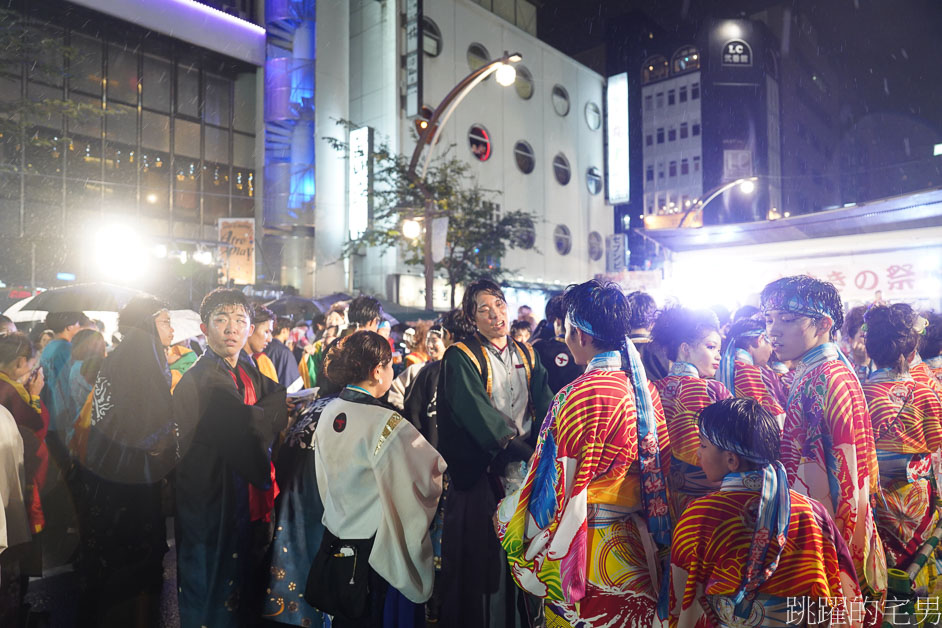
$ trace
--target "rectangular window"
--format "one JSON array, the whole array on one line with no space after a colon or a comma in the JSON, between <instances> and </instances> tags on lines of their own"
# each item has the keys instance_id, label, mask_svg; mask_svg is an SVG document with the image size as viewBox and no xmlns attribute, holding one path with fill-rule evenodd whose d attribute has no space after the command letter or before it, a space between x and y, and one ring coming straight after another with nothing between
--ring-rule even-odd
<instances>
[{"instance_id":1,"label":"rectangular window","mask_svg":"<svg viewBox=\"0 0 942 628\"><path fill-rule=\"evenodd\" d=\"M672 90L668 90L668 106L672 106L676 104L676 95L675 90L671 89Z\"/></svg>"},{"instance_id":2,"label":"rectangular window","mask_svg":"<svg viewBox=\"0 0 942 628\"><path fill-rule=\"evenodd\" d=\"M653 107L653 96L649 94L644 97L644 111L651 111Z\"/></svg>"},{"instance_id":3,"label":"rectangular window","mask_svg":"<svg viewBox=\"0 0 942 628\"><path fill-rule=\"evenodd\" d=\"M668 171L669 177L676 177L677 175L677 162L675 161L670 161L669 164L669 169Z\"/></svg>"},{"instance_id":4,"label":"rectangular window","mask_svg":"<svg viewBox=\"0 0 942 628\"><path fill-rule=\"evenodd\" d=\"M659 144L663 144L664 142L664 128L660 128L656 130L657 142Z\"/></svg>"},{"instance_id":5,"label":"rectangular window","mask_svg":"<svg viewBox=\"0 0 942 628\"><path fill-rule=\"evenodd\" d=\"M659 163L658 164L658 179L663 181L665 172L664 170L664 166L663 162Z\"/></svg>"},{"instance_id":6,"label":"rectangular window","mask_svg":"<svg viewBox=\"0 0 942 628\"><path fill-rule=\"evenodd\" d=\"M664 107L664 93L659 91L656 95L656 108L660 109Z\"/></svg>"},{"instance_id":7,"label":"rectangular window","mask_svg":"<svg viewBox=\"0 0 942 628\"><path fill-rule=\"evenodd\" d=\"M107 92L109 99L116 100L129 104L136 105L138 100L138 57L136 52L112 45L108 46L108 61Z\"/></svg>"},{"instance_id":8,"label":"rectangular window","mask_svg":"<svg viewBox=\"0 0 942 628\"><path fill-rule=\"evenodd\" d=\"M680 124L680 139L684 139L688 138L689 134L689 128L688 123L685 122Z\"/></svg>"},{"instance_id":9,"label":"rectangular window","mask_svg":"<svg viewBox=\"0 0 942 628\"><path fill-rule=\"evenodd\" d=\"M696 100L700 98L700 86L698 82L691 85L691 100Z\"/></svg>"},{"instance_id":10,"label":"rectangular window","mask_svg":"<svg viewBox=\"0 0 942 628\"><path fill-rule=\"evenodd\" d=\"M205 79L204 120L209 123L225 127L229 127L230 109L230 81L207 73Z\"/></svg>"},{"instance_id":11,"label":"rectangular window","mask_svg":"<svg viewBox=\"0 0 942 628\"><path fill-rule=\"evenodd\" d=\"M256 132L256 74L252 72L238 75L235 81L234 90L233 125L234 129L252 134Z\"/></svg>"},{"instance_id":12,"label":"rectangular window","mask_svg":"<svg viewBox=\"0 0 942 628\"><path fill-rule=\"evenodd\" d=\"M699 136L701 131L701 128L700 123L694 123L692 127L692 135L695 136Z\"/></svg>"},{"instance_id":13,"label":"rectangular window","mask_svg":"<svg viewBox=\"0 0 942 628\"><path fill-rule=\"evenodd\" d=\"M689 160L685 158L681 160L681 167L680 174L683 175L688 175L689 173Z\"/></svg>"},{"instance_id":14,"label":"rectangular window","mask_svg":"<svg viewBox=\"0 0 942 628\"><path fill-rule=\"evenodd\" d=\"M683 103L688 101L687 100L687 86L683 86L679 88L679 102Z\"/></svg>"},{"instance_id":15,"label":"rectangular window","mask_svg":"<svg viewBox=\"0 0 942 628\"><path fill-rule=\"evenodd\" d=\"M176 113L196 118L199 116L199 68L195 65L188 65L178 62L177 69Z\"/></svg>"},{"instance_id":16,"label":"rectangular window","mask_svg":"<svg viewBox=\"0 0 942 628\"><path fill-rule=\"evenodd\" d=\"M668 134L668 141L672 142L677 140L677 133L675 127L674 129L673 127L669 129Z\"/></svg>"},{"instance_id":17,"label":"rectangular window","mask_svg":"<svg viewBox=\"0 0 942 628\"><path fill-rule=\"evenodd\" d=\"M693 157L693 170L696 174L696 172L700 172L700 162L701 158L698 156L694 156L696 157Z\"/></svg>"},{"instance_id":18,"label":"rectangular window","mask_svg":"<svg viewBox=\"0 0 942 628\"><path fill-rule=\"evenodd\" d=\"M645 142L646 146L652 146L653 144L653 135L649 134L647 134Z\"/></svg>"},{"instance_id":19,"label":"rectangular window","mask_svg":"<svg viewBox=\"0 0 942 628\"><path fill-rule=\"evenodd\" d=\"M145 55L143 60L142 95L144 107L165 113L170 113L170 86L172 65L169 61Z\"/></svg>"},{"instance_id":20,"label":"rectangular window","mask_svg":"<svg viewBox=\"0 0 942 628\"><path fill-rule=\"evenodd\" d=\"M649 165L646 169L646 173L645 177L647 182L653 182L654 180L654 169L653 165Z\"/></svg>"}]
</instances>

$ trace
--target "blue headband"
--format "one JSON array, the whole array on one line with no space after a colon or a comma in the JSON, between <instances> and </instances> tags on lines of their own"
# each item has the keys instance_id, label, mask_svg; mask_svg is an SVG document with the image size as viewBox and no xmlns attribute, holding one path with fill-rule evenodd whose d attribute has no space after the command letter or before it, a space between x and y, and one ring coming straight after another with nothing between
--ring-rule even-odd
<instances>
[{"instance_id":1,"label":"blue headband","mask_svg":"<svg viewBox=\"0 0 942 628\"><path fill-rule=\"evenodd\" d=\"M765 331L761 329L748 330L736 335L727 338L727 346L721 360L720 365L715 377L716 380L721 382L731 393L735 394L734 388L735 376L735 358L737 354L736 341L741 338L759 338Z\"/></svg>"}]
</instances>

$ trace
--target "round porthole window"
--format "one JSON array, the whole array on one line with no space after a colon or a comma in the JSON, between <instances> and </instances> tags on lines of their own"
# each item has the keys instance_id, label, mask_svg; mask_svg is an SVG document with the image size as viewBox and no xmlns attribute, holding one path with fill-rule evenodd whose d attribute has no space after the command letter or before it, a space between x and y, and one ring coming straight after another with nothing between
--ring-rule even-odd
<instances>
[{"instance_id":1,"label":"round porthole window","mask_svg":"<svg viewBox=\"0 0 942 628\"><path fill-rule=\"evenodd\" d=\"M564 186L568 184L571 178L571 170L570 165L566 157L561 152L553 158L553 168L555 177L558 183Z\"/></svg>"},{"instance_id":2,"label":"round porthole window","mask_svg":"<svg viewBox=\"0 0 942 628\"><path fill-rule=\"evenodd\" d=\"M570 252L572 247L572 235L570 229L565 225L560 224L555 227L554 234L554 246L558 254L565 256Z\"/></svg>"},{"instance_id":3,"label":"round porthole window","mask_svg":"<svg viewBox=\"0 0 942 628\"><path fill-rule=\"evenodd\" d=\"M587 188L590 194L595 195L600 193L602 189L602 177L598 167L589 167L586 173L586 180Z\"/></svg>"},{"instance_id":4,"label":"round porthole window","mask_svg":"<svg viewBox=\"0 0 942 628\"><path fill-rule=\"evenodd\" d=\"M436 23L426 16L423 16L423 50L429 57L436 57L440 55L442 48L442 37L441 32Z\"/></svg>"},{"instance_id":5,"label":"round porthole window","mask_svg":"<svg viewBox=\"0 0 942 628\"><path fill-rule=\"evenodd\" d=\"M529 174L534 170L535 164L535 159L532 147L526 141L517 141L514 147L514 155L516 164L519 170L525 174Z\"/></svg>"},{"instance_id":6,"label":"round porthole window","mask_svg":"<svg viewBox=\"0 0 942 628\"><path fill-rule=\"evenodd\" d=\"M604 253L602 237L598 232L593 231L589 234L588 243L589 256L592 261L597 261L601 259Z\"/></svg>"},{"instance_id":7,"label":"round porthole window","mask_svg":"<svg viewBox=\"0 0 942 628\"><path fill-rule=\"evenodd\" d=\"M472 154L480 161L487 161L491 155L491 143L489 135L486 129L480 125L472 125L468 132L469 146Z\"/></svg>"},{"instance_id":8,"label":"round porthole window","mask_svg":"<svg viewBox=\"0 0 942 628\"><path fill-rule=\"evenodd\" d=\"M515 90L519 97L524 100L528 100L532 97L534 90L534 84L532 76L528 69L521 65L517 64L516 67Z\"/></svg>"},{"instance_id":9,"label":"round porthole window","mask_svg":"<svg viewBox=\"0 0 942 628\"><path fill-rule=\"evenodd\" d=\"M467 60L469 67L472 71L479 69L490 61L490 55L486 48L482 44L476 43L472 43L467 50Z\"/></svg>"},{"instance_id":10,"label":"round porthole window","mask_svg":"<svg viewBox=\"0 0 942 628\"><path fill-rule=\"evenodd\" d=\"M558 84L552 88L552 101L555 112L560 116L564 116L568 115L570 108L570 101L568 91L562 86Z\"/></svg>"},{"instance_id":11,"label":"round porthole window","mask_svg":"<svg viewBox=\"0 0 942 628\"><path fill-rule=\"evenodd\" d=\"M593 131L597 130L601 127L602 119L601 111L598 105L592 102L586 103L585 112L585 117L588 128Z\"/></svg>"}]
</instances>

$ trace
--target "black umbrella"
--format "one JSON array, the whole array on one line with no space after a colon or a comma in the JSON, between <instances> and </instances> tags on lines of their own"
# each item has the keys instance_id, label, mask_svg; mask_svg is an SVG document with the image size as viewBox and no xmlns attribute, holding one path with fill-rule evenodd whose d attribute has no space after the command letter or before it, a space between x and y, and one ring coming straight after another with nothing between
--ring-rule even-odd
<instances>
[{"instance_id":1,"label":"black umbrella","mask_svg":"<svg viewBox=\"0 0 942 628\"><path fill-rule=\"evenodd\" d=\"M315 315L321 313L321 309L315 303L312 299L290 295L265 304L266 307L273 311L276 315L290 317L293 321L297 322L301 320L309 320Z\"/></svg>"},{"instance_id":2,"label":"black umbrella","mask_svg":"<svg viewBox=\"0 0 942 628\"><path fill-rule=\"evenodd\" d=\"M353 299L351 295L341 292L337 292L324 297L321 297L314 299L314 303L324 312L326 312L336 303L344 301L349 301Z\"/></svg>"},{"instance_id":3,"label":"black umbrella","mask_svg":"<svg viewBox=\"0 0 942 628\"><path fill-rule=\"evenodd\" d=\"M90 311L118 311L134 297L153 297L148 293L138 290L105 283L88 283L51 289L34 296L28 305L29 309L51 312Z\"/></svg>"}]
</instances>

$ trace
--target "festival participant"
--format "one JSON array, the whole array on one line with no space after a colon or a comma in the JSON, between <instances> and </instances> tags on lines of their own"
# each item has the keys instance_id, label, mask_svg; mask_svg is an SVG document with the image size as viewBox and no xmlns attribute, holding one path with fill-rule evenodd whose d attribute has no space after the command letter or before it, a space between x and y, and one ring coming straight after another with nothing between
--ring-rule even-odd
<instances>
[{"instance_id":1,"label":"festival participant","mask_svg":"<svg viewBox=\"0 0 942 628\"><path fill-rule=\"evenodd\" d=\"M323 372L323 361L326 354L326 350L330 345L339 335L340 331L340 327L332 325L325 328L323 336L304 348L305 352L299 365L299 369L303 382L305 388L312 388L319 385L317 374Z\"/></svg>"},{"instance_id":2,"label":"festival participant","mask_svg":"<svg viewBox=\"0 0 942 628\"><path fill-rule=\"evenodd\" d=\"M405 367L395 378L386 398L387 402L398 410L403 411L406 390L412 383L417 375L433 360L428 348L428 334L432 326L431 321L420 321L414 326L414 339L408 343L413 349L405 358ZM410 361L409 356L420 353L421 357ZM421 352L419 352L418 338L421 337ZM440 354L434 360L440 360ZM411 421L413 417L405 416Z\"/></svg>"},{"instance_id":3,"label":"festival participant","mask_svg":"<svg viewBox=\"0 0 942 628\"><path fill-rule=\"evenodd\" d=\"M405 370L414 365L426 362L429 359L425 349L427 331L431 326L430 321L419 321L411 328L414 333L406 333L403 337L408 352L404 359Z\"/></svg>"},{"instance_id":4,"label":"festival participant","mask_svg":"<svg viewBox=\"0 0 942 628\"><path fill-rule=\"evenodd\" d=\"M12 334L17 332L17 328L13 320L8 317L4 315L0 315L0 335Z\"/></svg>"},{"instance_id":5,"label":"festival participant","mask_svg":"<svg viewBox=\"0 0 942 628\"><path fill-rule=\"evenodd\" d=\"M104 337L97 329L86 329L79 330L71 341L71 364L68 377L69 385L69 409L72 419L67 427L64 435L68 444L71 440L74 432L73 425L79 413L86 403L91 393L100 368L105 358L107 349Z\"/></svg>"},{"instance_id":6,"label":"festival participant","mask_svg":"<svg viewBox=\"0 0 942 628\"><path fill-rule=\"evenodd\" d=\"M518 586L533 595L544 598L547 625L585 627L649 625L655 615L660 579L656 543L668 547L671 527L664 465L669 455L669 439L655 389L647 381L636 349L628 337L631 306L617 285L593 280L569 287L565 293L567 343L577 363L586 366L586 372L557 394L542 426L534 458L522 488L506 497L500 504L494 523Z\"/></svg>"},{"instance_id":7,"label":"festival participant","mask_svg":"<svg viewBox=\"0 0 942 628\"><path fill-rule=\"evenodd\" d=\"M72 417L68 416L69 398L68 376L71 359L71 341L78 331L90 323L89 319L81 312L52 312L47 315L45 326L53 332L54 336L42 351L40 360L46 379L41 398L49 411L51 420L50 436L60 431L64 435L71 423ZM64 446L67 441L61 435L56 437L59 443Z\"/></svg>"},{"instance_id":8,"label":"festival participant","mask_svg":"<svg viewBox=\"0 0 942 628\"><path fill-rule=\"evenodd\" d=\"M939 517L930 484L931 466L930 455L942 449L942 403L928 386L915 382L908 372L908 365L916 349L918 334L914 328L920 317L908 304L899 303L888 306L872 306L865 315L867 352L876 367L862 387L871 417L879 466L882 497L874 500L876 522L889 564L898 569L907 569L918 551L935 530ZM934 560L929 560L926 569L920 571L916 584L932 590L938 575Z\"/></svg>"},{"instance_id":9,"label":"festival participant","mask_svg":"<svg viewBox=\"0 0 942 628\"><path fill-rule=\"evenodd\" d=\"M852 559L845 543L828 512L820 503L789 489L785 469L779 460L780 430L778 423L755 399L731 398L709 405L700 412L698 459L708 479L720 483L719 491L692 501L676 524L671 549L669 626L676 627L745 625L759 627L814 624L819 616L833 618L843 611L844 625L859 625L860 593ZM836 609L819 608L819 600L835 600Z\"/></svg>"},{"instance_id":10,"label":"festival participant","mask_svg":"<svg viewBox=\"0 0 942 628\"><path fill-rule=\"evenodd\" d=\"M861 382L866 382L869 374L874 368L870 357L867 351L865 341L864 317L868 306L857 306L847 311L844 322L841 328L841 337L840 348L854 366L855 372Z\"/></svg>"},{"instance_id":11,"label":"festival participant","mask_svg":"<svg viewBox=\"0 0 942 628\"><path fill-rule=\"evenodd\" d=\"M736 321L731 325L726 338L726 347L716 377L735 397L751 398L757 401L779 421L780 425L784 422L784 411L781 405L785 402L784 391L780 379L767 367L772 353L772 347L765 333L765 322L754 318L746 318Z\"/></svg>"},{"instance_id":12,"label":"festival participant","mask_svg":"<svg viewBox=\"0 0 942 628\"><path fill-rule=\"evenodd\" d=\"M25 473L23 432L7 409L0 405L0 498L0 575L0 625L7 626L25 625L23 609L29 578L22 568L23 557L32 545L28 513L28 495L24 496L23 488L26 483Z\"/></svg>"},{"instance_id":13,"label":"festival participant","mask_svg":"<svg viewBox=\"0 0 942 628\"><path fill-rule=\"evenodd\" d=\"M717 489L718 483L707 479L697 463L698 436L697 417L701 409L717 401L731 397L731 393L723 384L712 379L719 365L721 340L716 316L709 310L698 311L676 306L662 312L653 327L652 334L655 341L665 348L672 363L668 376L654 382L662 402L671 445L670 478L671 498L675 516L679 516L691 499L704 495Z\"/></svg>"},{"instance_id":14,"label":"festival participant","mask_svg":"<svg viewBox=\"0 0 942 628\"><path fill-rule=\"evenodd\" d=\"M917 350L911 359L909 366L909 371L911 375L916 382L929 387L942 399L942 383L940 383L932 369L924 362L919 350ZM925 317L917 315L915 325L917 335L920 341L919 344L923 344L922 337L926 334L929 324L929 320Z\"/></svg>"},{"instance_id":15,"label":"festival participant","mask_svg":"<svg viewBox=\"0 0 942 628\"><path fill-rule=\"evenodd\" d=\"M252 331L247 340L246 349L254 360L261 374L276 382L279 382L276 369L270 358L264 352L272 339L272 329L276 316L271 310L261 305L256 304L252 311Z\"/></svg>"},{"instance_id":16,"label":"festival participant","mask_svg":"<svg viewBox=\"0 0 942 628\"><path fill-rule=\"evenodd\" d=\"M555 295L547 302L545 310L546 333L538 335L538 339L531 344L548 374L548 383L553 395L584 372L584 367L576 364L570 351L565 341L565 313L562 295Z\"/></svg>"},{"instance_id":17,"label":"festival participant","mask_svg":"<svg viewBox=\"0 0 942 628\"><path fill-rule=\"evenodd\" d=\"M669 363L663 347L652 341L651 330L657 317L657 306L655 300L648 293L637 291L627 295L632 314L630 338L640 353L647 377L652 382L667 376L669 372Z\"/></svg>"},{"instance_id":18,"label":"festival participant","mask_svg":"<svg viewBox=\"0 0 942 628\"><path fill-rule=\"evenodd\" d=\"M289 318L277 317L273 323L271 340L264 351L271 361L277 374L276 381L285 386L288 392L295 392L302 389L303 384L298 367L298 362L291 349L285 343L289 340L293 323Z\"/></svg>"},{"instance_id":19,"label":"festival participant","mask_svg":"<svg viewBox=\"0 0 942 628\"><path fill-rule=\"evenodd\" d=\"M505 553L498 542L491 521L500 498L521 485L536 441L532 422L544 417L552 396L546 383L547 373L529 346L510 339L507 304L499 285L483 278L467 287L461 307L477 329L477 334L449 347L443 356L438 394L439 449L449 465L450 486L444 516L442 556L442 602L441 625L457 628L515 628L539 620L540 602L519 590L512 582Z\"/></svg>"},{"instance_id":20,"label":"festival participant","mask_svg":"<svg viewBox=\"0 0 942 628\"><path fill-rule=\"evenodd\" d=\"M387 625L415 628L425 625L420 606L431 596L434 572L429 526L442 490L442 474L447 466L439 453L400 415L379 402L392 382L392 356L387 341L375 332L361 331L346 337L329 350L325 363L326 376L345 388L322 412L313 436L314 460L318 492L323 504L324 535L319 553L326 553L329 560L350 560L353 578L368 577L372 586L361 617L334 612L332 627L380 627ZM346 589L348 582L327 582L321 577L321 599L331 600L332 594ZM318 607L309 585L304 597Z\"/></svg>"},{"instance_id":21,"label":"festival participant","mask_svg":"<svg viewBox=\"0 0 942 628\"><path fill-rule=\"evenodd\" d=\"M761 296L761 306L766 320L766 331L780 359L795 361L795 372L788 394L782 441L782 459L791 488L824 504L851 551L862 592L871 598L880 599L886 590L887 578L885 555L871 515L871 497L879 488L878 468L870 418L862 391L852 366L831 339L843 322L843 310L839 294L832 284L805 275L780 278L764 287ZM880 613L870 613L869 622L878 622ZM878 611L874 605L868 605L868 611Z\"/></svg>"},{"instance_id":22,"label":"festival participant","mask_svg":"<svg viewBox=\"0 0 942 628\"><path fill-rule=\"evenodd\" d=\"M529 322L524 320L516 320L511 323L511 337L518 342L529 342L531 335L531 326Z\"/></svg>"},{"instance_id":23,"label":"festival participant","mask_svg":"<svg viewBox=\"0 0 942 628\"><path fill-rule=\"evenodd\" d=\"M378 299L367 295L360 295L350 301L347 310L348 324L342 329L339 339L360 330L377 331L379 323L383 318L383 310L382 305ZM336 396L342 390L323 374L323 361L315 379L321 397ZM324 351L329 351L331 344L338 341L334 341L324 345Z\"/></svg>"},{"instance_id":24,"label":"festival participant","mask_svg":"<svg viewBox=\"0 0 942 628\"><path fill-rule=\"evenodd\" d=\"M182 378L173 396L174 416L179 425L181 459L175 474L178 595L182 626L238 626L258 618L264 592L262 557L271 537L264 538L265 495L271 487L271 448L275 437L287 424L285 388L261 375L249 359L241 354L251 330L251 310L243 293L237 290L216 289L204 298L200 308L201 329L207 338L209 348Z\"/></svg>"},{"instance_id":25,"label":"festival participant","mask_svg":"<svg viewBox=\"0 0 942 628\"><path fill-rule=\"evenodd\" d=\"M938 382L942 385L942 315L934 312L928 312L924 314L928 322L928 325L920 341L921 345L919 349L920 355L924 356L924 362Z\"/></svg>"},{"instance_id":26,"label":"festival participant","mask_svg":"<svg viewBox=\"0 0 942 628\"><path fill-rule=\"evenodd\" d=\"M78 517L81 542L76 568L81 588L79 614L83 627L155 626L159 625L159 603L163 580L163 558L167 550L166 514L163 510L162 495L167 477L176 462L175 435L170 388L170 377L165 351L172 341L173 331L167 306L153 297L135 297L119 312L118 325L123 340L104 361L95 382L87 429L77 424L75 450L85 455L78 458L76 485L81 486Z\"/></svg>"}]
</instances>

